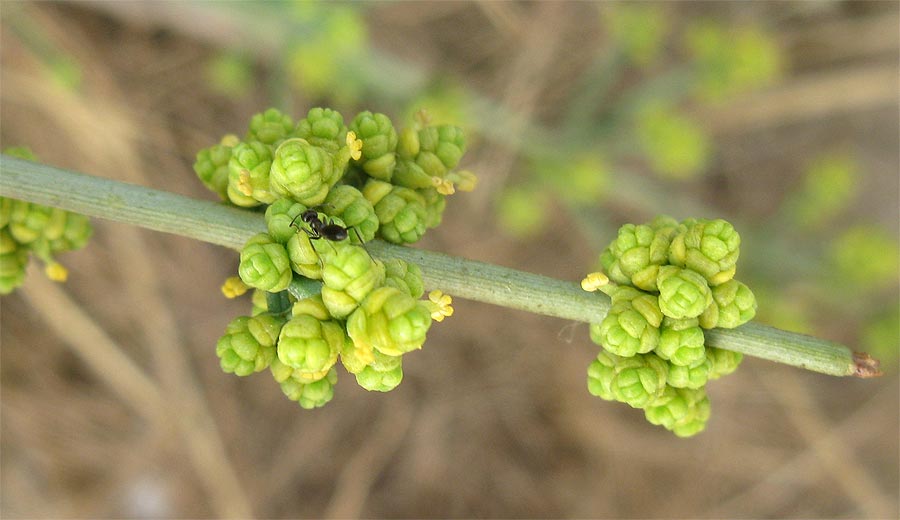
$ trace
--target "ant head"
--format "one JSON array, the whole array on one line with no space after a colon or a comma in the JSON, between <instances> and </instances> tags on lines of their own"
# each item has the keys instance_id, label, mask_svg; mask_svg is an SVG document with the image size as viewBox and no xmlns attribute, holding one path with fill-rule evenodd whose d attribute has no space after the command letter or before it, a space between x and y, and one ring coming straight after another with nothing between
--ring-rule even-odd
<instances>
[{"instance_id":1,"label":"ant head","mask_svg":"<svg viewBox=\"0 0 900 520\"><path fill-rule=\"evenodd\" d=\"M314 209L307 209L302 213L300 218L304 222L308 224L314 221L319 220L318 216L318 212Z\"/></svg>"}]
</instances>

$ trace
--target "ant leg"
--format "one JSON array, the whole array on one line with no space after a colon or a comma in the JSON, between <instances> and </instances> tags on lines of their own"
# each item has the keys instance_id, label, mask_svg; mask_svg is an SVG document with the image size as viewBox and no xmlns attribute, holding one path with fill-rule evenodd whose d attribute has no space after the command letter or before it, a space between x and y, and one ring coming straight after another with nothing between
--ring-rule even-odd
<instances>
[{"instance_id":1,"label":"ant leg","mask_svg":"<svg viewBox=\"0 0 900 520\"><path fill-rule=\"evenodd\" d=\"M357 237L359 241L359 245L365 250L367 254L374 263L374 259L366 247L364 242L357 228L355 227L350 228L353 230Z\"/></svg>"},{"instance_id":2,"label":"ant leg","mask_svg":"<svg viewBox=\"0 0 900 520\"><path fill-rule=\"evenodd\" d=\"M296 223L297 219L301 217L303 213L301 212L302 213L298 213L292 220L290 224L290 227L295 227L299 232L300 227L299 226L295 226L295 221Z\"/></svg>"}]
</instances>

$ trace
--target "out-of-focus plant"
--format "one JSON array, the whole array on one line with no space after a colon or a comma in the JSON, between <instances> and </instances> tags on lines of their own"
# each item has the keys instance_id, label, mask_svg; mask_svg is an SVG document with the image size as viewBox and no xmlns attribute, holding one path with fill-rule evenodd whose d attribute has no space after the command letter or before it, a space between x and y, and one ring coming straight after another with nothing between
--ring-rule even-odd
<instances>
[{"instance_id":1,"label":"out-of-focus plant","mask_svg":"<svg viewBox=\"0 0 900 520\"><path fill-rule=\"evenodd\" d=\"M702 174L711 155L712 146L708 137L701 127L689 118L672 109L659 104L650 104L641 108L636 118L636 131L641 149L651 168L662 177L674 179L688 179Z\"/></svg>"},{"instance_id":2,"label":"out-of-focus plant","mask_svg":"<svg viewBox=\"0 0 900 520\"><path fill-rule=\"evenodd\" d=\"M252 60L242 53L224 52L210 59L206 66L206 77L210 87L221 94L230 97L242 97L248 94L252 89L254 80L253 75L253 65Z\"/></svg>"},{"instance_id":3,"label":"out-of-focus plant","mask_svg":"<svg viewBox=\"0 0 900 520\"><path fill-rule=\"evenodd\" d=\"M4 3L3 21L29 49L44 67L48 75L54 83L67 90L73 91L78 89L81 85L83 75L81 66L77 60L65 50L54 43L40 24L32 18L24 4L18 5L14 2Z\"/></svg>"},{"instance_id":4,"label":"out-of-focus plant","mask_svg":"<svg viewBox=\"0 0 900 520\"><path fill-rule=\"evenodd\" d=\"M653 63L658 59L670 29L666 12L660 6L635 2L611 2L605 5L603 21L610 37L619 47L623 55L631 62L640 66L646 66Z\"/></svg>"},{"instance_id":5,"label":"out-of-focus plant","mask_svg":"<svg viewBox=\"0 0 900 520\"><path fill-rule=\"evenodd\" d=\"M685 34L685 46L693 58L695 66L695 93L701 101L721 102L735 95L769 85L779 78L783 65L782 55L776 41L758 27L751 26L735 27L726 27L710 20L703 20L689 26Z\"/></svg>"},{"instance_id":6,"label":"out-of-focus plant","mask_svg":"<svg viewBox=\"0 0 900 520\"><path fill-rule=\"evenodd\" d=\"M890 236L886 231L875 225L857 225L842 231L830 245L828 253L833 269L834 279L842 281L841 285L851 287L858 291L870 291L878 288L891 287L896 288L900 271L900 246L895 237Z\"/></svg>"},{"instance_id":7,"label":"out-of-focus plant","mask_svg":"<svg viewBox=\"0 0 900 520\"><path fill-rule=\"evenodd\" d=\"M354 67L364 53L368 42L368 32L364 21L357 10L351 6L343 5L338 6L317 2L294 2L291 9L295 22L305 29L289 42L286 51L286 67L292 84L308 97L318 98L327 96L345 104L354 101L360 93L361 86Z\"/></svg>"},{"instance_id":8,"label":"out-of-focus plant","mask_svg":"<svg viewBox=\"0 0 900 520\"><path fill-rule=\"evenodd\" d=\"M829 154L815 159L807 171L801 187L792 193L785 203L786 210L794 224L802 229L820 228L839 215L856 198L859 175L858 166L851 156L846 154Z\"/></svg>"}]
</instances>

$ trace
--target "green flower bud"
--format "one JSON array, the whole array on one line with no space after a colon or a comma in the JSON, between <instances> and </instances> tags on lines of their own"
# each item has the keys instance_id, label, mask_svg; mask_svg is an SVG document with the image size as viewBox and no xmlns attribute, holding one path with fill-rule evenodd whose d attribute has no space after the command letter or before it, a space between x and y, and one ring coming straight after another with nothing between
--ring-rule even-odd
<instances>
[{"instance_id":1,"label":"green flower bud","mask_svg":"<svg viewBox=\"0 0 900 520\"><path fill-rule=\"evenodd\" d=\"M380 264L376 264L365 250L361 247L348 244L342 244L337 248L337 252L325 265L322 272L322 277L324 284L322 288L322 298L331 315L336 318L343 319L356 309L366 296L370 293L384 281L384 267Z\"/></svg>"},{"instance_id":2,"label":"green flower bud","mask_svg":"<svg viewBox=\"0 0 900 520\"><path fill-rule=\"evenodd\" d=\"M396 185L416 189L428 188L433 186L433 176L412 160L405 159L397 162L397 163L390 181Z\"/></svg>"},{"instance_id":3,"label":"green flower bud","mask_svg":"<svg viewBox=\"0 0 900 520\"><path fill-rule=\"evenodd\" d=\"M712 362L705 357L690 366L673 364L670 360L668 364L667 384L672 387L696 389L703 388L706 384L709 378L709 374L712 367Z\"/></svg>"},{"instance_id":4,"label":"green flower bud","mask_svg":"<svg viewBox=\"0 0 900 520\"><path fill-rule=\"evenodd\" d=\"M391 356L397 356L415 349L421 348L432 320L430 312L425 304L414 299L407 294L393 287L381 287L371 292L355 312L351 314L347 322L347 332L360 349L373 349Z\"/></svg>"},{"instance_id":5,"label":"green flower bud","mask_svg":"<svg viewBox=\"0 0 900 520\"><path fill-rule=\"evenodd\" d=\"M266 210L265 217L269 234L279 243L287 243L293 235L297 234L300 227L304 224L299 217L307 208L306 206L288 198L281 198L272 203Z\"/></svg>"},{"instance_id":6,"label":"green flower bud","mask_svg":"<svg viewBox=\"0 0 900 520\"><path fill-rule=\"evenodd\" d=\"M93 229L87 216L69 212L65 212L65 222L60 236L49 240L49 248L52 252L69 251L83 248L92 235Z\"/></svg>"},{"instance_id":7,"label":"green flower bud","mask_svg":"<svg viewBox=\"0 0 900 520\"><path fill-rule=\"evenodd\" d=\"M623 272L619 263L618 258L611 245L602 252L599 258L600 265L611 281L621 285L629 285L632 283L630 277Z\"/></svg>"},{"instance_id":8,"label":"green flower bud","mask_svg":"<svg viewBox=\"0 0 900 520\"><path fill-rule=\"evenodd\" d=\"M326 376L328 372L335 364L344 345L345 337L343 329L339 324L333 321L323 321L307 314L301 314L290 319L284 326L279 337L277 347L277 356L281 362L295 370L294 377L307 382L318 380Z\"/></svg>"},{"instance_id":9,"label":"green flower bud","mask_svg":"<svg viewBox=\"0 0 900 520\"><path fill-rule=\"evenodd\" d=\"M649 322L645 316L634 307L630 301L621 301L612 305L606 317L598 324L590 324L590 334L592 341L617 356L628 357L649 352L656 348L659 340L659 330Z\"/></svg>"},{"instance_id":10,"label":"green flower bud","mask_svg":"<svg viewBox=\"0 0 900 520\"><path fill-rule=\"evenodd\" d=\"M616 375L610 383L610 389L617 400L625 403L635 408L642 408L655 402L663 393L666 387L666 379L668 371L668 364L653 353L625 358L621 358L616 366Z\"/></svg>"},{"instance_id":11,"label":"green flower bud","mask_svg":"<svg viewBox=\"0 0 900 520\"><path fill-rule=\"evenodd\" d=\"M367 366L373 362L374 356L374 352L369 345L356 344L349 336L345 340L344 345L340 354L340 359L346 370L352 374L358 374Z\"/></svg>"},{"instance_id":12,"label":"green flower bud","mask_svg":"<svg viewBox=\"0 0 900 520\"><path fill-rule=\"evenodd\" d=\"M391 185L378 181L370 180L363 189L363 194L373 205L380 224L379 232L382 238L395 244L413 243L420 239L426 230L426 224L427 212L424 199L421 195L410 189Z\"/></svg>"},{"instance_id":13,"label":"green flower bud","mask_svg":"<svg viewBox=\"0 0 900 520\"><path fill-rule=\"evenodd\" d=\"M275 379L279 383L283 393L291 400L296 401L303 409L312 409L321 407L331 401L337 380L337 372L333 368L323 377L315 381L308 381L297 376L297 371L283 364L276 358L272 364L272 373Z\"/></svg>"},{"instance_id":14,"label":"green flower bud","mask_svg":"<svg viewBox=\"0 0 900 520\"><path fill-rule=\"evenodd\" d=\"M409 160L413 159L418 155L420 148L420 143L418 133L416 129L407 127L400 132L396 152L400 159Z\"/></svg>"},{"instance_id":15,"label":"green flower bud","mask_svg":"<svg viewBox=\"0 0 900 520\"><path fill-rule=\"evenodd\" d=\"M645 408L645 416L650 423L662 426L671 431L680 437L689 437L695 435L703 430L710 415L710 407L708 398L704 389L692 389L667 387L661 398L654 404Z\"/></svg>"},{"instance_id":16,"label":"green flower bud","mask_svg":"<svg viewBox=\"0 0 900 520\"><path fill-rule=\"evenodd\" d=\"M228 200L227 190L229 182L229 163L232 153L232 147L224 144L217 144L198 152L196 158L193 168L198 177L205 186L210 190L214 192L223 200Z\"/></svg>"},{"instance_id":17,"label":"green flower bud","mask_svg":"<svg viewBox=\"0 0 900 520\"><path fill-rule=\"evenodd\" d=\"M348 229L348 235L352 243L359 243L360 238L364 243L373 239L379 226L379 222L372 204L360 191L350 185L339 185L331 189L324 203L329 215L339 217Z\"/></svg>"},{"instance_id":18,"label":"green flower bud","mask_svg":"<svg viewBox=\"0 0 900 520\"><path fill-rule=\"evenodd\" d=\"M659 270L657 282L660 291L659 304L661 310L666 316L676 319L694 318L701 315L712 301L712 295L706 280L700 275L692 270L669 266L662 266Z\"/></svg>"},{"instance_id":19,"label":"green flower bud","mask_svg":"<svg viewBox=\"0 0 900 520\"><path fill-rule=\"evenodd\" d=\"M0 229L0 294L9 294L15 289L24 283L26 266L28 262L28 251L27 247L20 245L10 234L7 229Z\"/></svg>"},{"instance_id":20,"label":"green flower bud","mask_svg":"<svg viewBox=\"0 0 900 520\"><path fill-rule=\"evenodd\" d=\"M257 141L269 145L275 145L287 138L294 128L294 124L290 116L286 115L274 108L270 108L264 112L255 114L251 119L248 131L246 137L246 141Z\"/></svg>"},{"instance_id":21,"label":"green flower bud","mask_svg":"<svg viewBox=\"0 0 900 520\"><path fill-rule=\"evenodd\" d=\"M653 222L662 227L656 228L651 225L640 225L626 224L619 229L617 238L610 246L612 253L618 261L618 269L629 278L629 283L648 291L657 291L656 281L659 266L665 265L668 260L668 249L676 230L675 226L661 225L667 221L659 220Z\"/></svg>"},{"instance_id":22,"label":"green flower bud","mask_svg":"<svg viewBox=\"0 0 900 520\"><path fill-rule=\"evenodd\" d=\"M734 328L748 322L755 316L757 305L753 292L742 282L732 279L711 289L714 302L710 307L716 307L715 316L716 314L715 328Z\"/></svg>"},{"instance_id":23,"label":"green flower bud","mask_svg":"<svg viewBox=\"0 0 900 520\"><path fill-rule=\"evenodd\" d=\"M275 343L284 321L270 315L262 314L255 317L242 316L232 321L226 328L225 333L217 342L216 353L219 358L222 369L227 373L233 373L239 376L246 376L263 370L269 366L275 356Z\"/></svg>"},{"instance_id":24,"label":"green flower bud","mask_svg":"<svg viewBox=\"0 0 900 520\"><path fill-rule=\"evenodd\" d=\"M621 364L621 358L609 353L605 350L601 350L596 359L588 366L588 378L587 383L589 392L593 395L609 401L615 400L616 398L611 388L612 381L616 375L616 366Z\"/></svg>"},{"instance_id":25,"label":"green flower bud","mask_svg":"<svg viewBox=\"0 0 900 520\"><path fill-rule=\"evenodd\" d=\"M362 157L357 162L367 174L376 179L384 181L390 181L396 164L396 151L398 140L398 136L391 121L386 115L378 113L374 114L368 111L357 114L350 127L363 142Z\"/></svg>"},{"instance_id":26,"label":"green flower bud","mask_svg":"<svg viewBox=\"0 0 900 520\"><path fill-rule=\"evenodd\" d=\"M465 140L463 131L459 127L448 125L439 125L425 128L419 131L420 152L416 157L416 163L432 176L444 177L447 172L457 166L465 151Z\"/></svg>"},{"instance_id":27,"label":"green flower bud","mask_svg":"<svg viewBox=\"0 0 900 520\"><path fill-rule=\"evenodd\" d=\"M416 263L408 263L399 259L389 259L384 262L385 276L384 285L396 288L418 300L424 293L424 283L422 277L421 269Z\"/></svg>"},{"instance_id":28,"label":"green flower bud","mask_svg":"<svg viewBox=\"0 0 900 520\"><path fill-rule=\"evenodd\" d=\"M255 289L252 294L251 301L252 303L251 316L257 316L268 311L267 292L261 290Z\"/></svg>"},{"instance_id":29,"label":"green flower bud","mask_svg":"<svg viewBox=\"0 0 900 520\"><path fill-rule=\"evenodd\" d=\"M53 208L18 200L14 200L10 212L10 220L8 226L9 231L15 240L22 244L29 244L43 237L44 230L50 222L53 212Z\"/></svg>"},{"instance_id":30,"label":"green flower bud","mask_svg":"<svg viewBox=\"0 0 900 520\"><path fill-rule=\"evenodd\" d=\"M735 267L739 256L740 237L732 225L726 221L719 219L711 221L699 220L687 225L685 231L676 235L673 239L669 251L669 264L690 269L700 274L707 279L710 285L718 285L732 279L735 273Z\"/></svg>"},{"instance_id":31,"label":"green flower bud","mask_svg":"<svg viewBox=\"0 0 900 520\"><path fill-rule=\"evenodd\" d=\"M403 376L402 366L398 364L394 369L382 371L378 370L372 366L366 366L363 370L356 374L356 380L361 387L369 391L387 392L393 390L401 383Z\"/></svg>"},{"instance_id":32,"label":"green flower bud","mask_svg":"<svg viewBox=\"0 0 900 520\"><path fill-rule=\"evenodd\" d=\"M243 282L249 286L271 292L278 292L287 288L292 278L291 264L284 246L275 241L269 234L261 233L251 238L245 245L240 254L239 275Z\"/></svg>"},{"instance_id":33,"label":"green flower bud","mask_svg":"<svg viewBox=\"0 0 900 520\"><path fill-rule=\"evenodd\" d=\"M326 198L329 188L338 180L331 155L324 149L311 145L300 138L283 141L276 151L270 174L271 189L278 194L291 197L295 200L307 206L313 206L321 204Z\"/></svg>"},{"instance_id":34,"label":"green flower bud","mask_svg":"<svg viewBox=\"0 0 900 520\"><path fill-rule=\"evenodd\" d=\"M302 138L314 146L319 147L335 155L345 144L347 129L342 116L339 112L328 108L315 107L309 110L306 118L300 120L297 124L293 134L296 137Z\"/></svg>"},{"instance_id":35,"label":"green flower bud","mask_svg":"<svg viewBox=\"0 0 900 520\"><path fill-rule=\"evenodd\" d=\"M434 188L426 188L415 190L424 197L426 205L426 228L431 229L436 227L441 224L442 216L446 206L446 196L440 193Z\"/></svg>"},{"instance_id":36,"label":"green flower bud","mask_svg":"<svg viewBox=\"0 0 900 520\"><path fill-rule=\"evenodd\" d=\"M305 231L301 230L289 238L286 247L291 269L295 272L310 279L322 279L322 274L323 262L334 253L334 246L325 244L326 240L311 240L309 236Z\"/></svg>"},{"instance_id":37,"label":"green flower bud","mask_svg":"<svg viewBox=\"0 0 900 520\"><path fill-rule=\"evenodd\" d=\"M712 347L706 347L706 354L711 363L711 367L709 373L709 380L715 380L723 376L730 374L736 370L743 358L743 354L738 352Z\"/></svg>"},{"instance_id":38,"label":"green flower bud","mask_svg":"<svg viewBox=\"0 0 900 520\"><path fill-rule=\"evenodd\" d=\"M321 293L316 295L299 300L292 305L291 312L292 317L297 317L303 315L311 316L321 321L326 321L332 318L325 305Z\"/></svg>"},{"instance_id":39,"label":"green flower bud","mask_svg":"<svg viewBox=\"0 0 900 520\"><path fill-rule=\"evenodd\" d=\"M659 343L655 351L661 358L667 360L676 365L685 366L691 366L705 359L704 336L702 330L697 324L697 320L683 320L691 323L688 327L676 320L666 318L660 331Z\"/></svg>"},{"instance_id":40,"label":"green flower bud","mask_svg":"<svg viewBox=\"0 0 900 520\"><path fill-rule=\"evenodd\" d=\"M236 205L243 207L254 207L264 203L273 203L278 197L270 190L269 175L272 159L272 149L267 145L258 141L251 141L238 144L232 149L228 167L229 172L228 177L227 195L230 201Z\"/></svg>"},{"instance_id":41,"label":"green flower bud","mask_svg":"<svg viewBox=\"0 0 900 520\"><path fill-rule=\"evenodd\" d=\"M0 197L0 229L5 229L8 225L11 217L12 209L14 203L14 199L4 197Z\"/></svg>"}]
</instances>

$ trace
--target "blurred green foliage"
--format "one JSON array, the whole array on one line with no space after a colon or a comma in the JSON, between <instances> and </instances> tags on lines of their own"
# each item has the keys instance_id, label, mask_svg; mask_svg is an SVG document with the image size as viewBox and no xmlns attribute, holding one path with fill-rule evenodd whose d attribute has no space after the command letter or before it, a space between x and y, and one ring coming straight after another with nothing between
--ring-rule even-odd
<instances>
[{"instance_id":1,"label":"blurred green foliage","mask_svg":"<svg viewBox=\"0 0 900 520\"><path fill-rule=\"evenodd\" d=\"M751 26L737 27L727 27L710 20L704 20L690 25L685 33L685 45L695 64L696 83L695 90L699 99L705 101L718 102L741 93L769 85L779 78L783 67L783 59L777 43L774 39L759 28Z\"/></svg>"},{"instance_id":2,"label":"blurred green foliage","mask_svg":"<svg viewBox=\"0 0 900 520\"><path fill-rule=\"evenodd\" d=\"M829 154L816 159L807 170L802 186L790 196L785 203L790 218L799 228L819 228L839 215L855 199L860 175L859 168L852 156L845 154Z\"/></svg>"},{"instance_id":3,"label":"blurred green foliage","mask_svg":"<svg viewBox=\"0 0 900 520\"><path fill-rule=\"evenodd\" d=\"M712 144L703 129L692 120L661 104L649 104L640 110L636 119L636 130L642 151L653 170L663 177L675 179L689 179L702 174L712 153Z\"/></svg>"},{"instance_id":4,"label":"blurred green foliage","mask_svg":"<svg viewBox=\"0 0 900 520\"><path fill-rule=\"evenodd\" d=\"M900 245L895 237L876 225L857 225L842 231L838 237L829 245L828 256L835 271L834 278L858 291L867 291L892 287L896 289L900 270Z\"/></svg>"},{"instance_id":5,"label":"blurred green foliage","mask_svg":"<svg viewBox=\"0 0 900 520\"><path fill-rule=\"evenodd\" d=\"M254 82L252 60L242 53L224 52L212 58L207 64L205 72L207 80L211 88L223 95L230 97L243 97L250 93Z\"/></svg>"},{"instance_id":6,"label":"blurred green foliage","mask_svg":"<svg viewBox=\"0 0 900 520\"><path fill-rule=\"evenodd\" d=\"M665 11L660 6L647 3L633 2L611 2L603 4L601 21L606 27L612 40L620 47L620 51L626 56L628 60L640 66L647 66L652 64L658 59L670 29Z\"/></svg>"}]
</instances>

